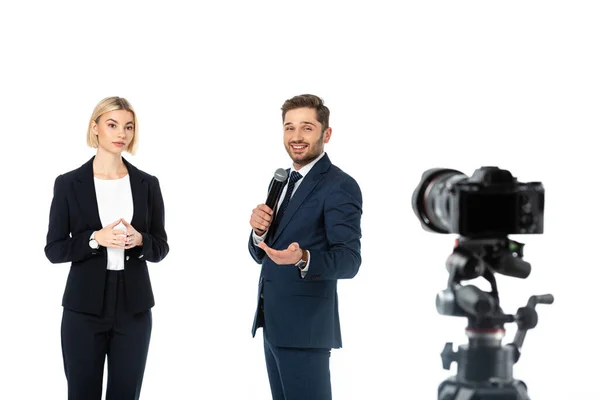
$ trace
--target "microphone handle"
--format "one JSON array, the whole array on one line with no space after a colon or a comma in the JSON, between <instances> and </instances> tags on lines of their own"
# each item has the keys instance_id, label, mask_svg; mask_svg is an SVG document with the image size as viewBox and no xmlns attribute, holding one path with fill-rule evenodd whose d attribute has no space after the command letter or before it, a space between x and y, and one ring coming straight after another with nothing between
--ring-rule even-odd
<instances>
[{"instance_id":1,"label":"microphone handle","mask_svg":"<svg viewBox=\"0 0 600 400\"><path fill-rule=\"evenodd\" d=\"M274 179L273 178L271 188L268 194L267 200L266 200L265 204L274 211L275 211L275 207L280 196L283 188L283 183Z\"/></svg>"}]
</instances>

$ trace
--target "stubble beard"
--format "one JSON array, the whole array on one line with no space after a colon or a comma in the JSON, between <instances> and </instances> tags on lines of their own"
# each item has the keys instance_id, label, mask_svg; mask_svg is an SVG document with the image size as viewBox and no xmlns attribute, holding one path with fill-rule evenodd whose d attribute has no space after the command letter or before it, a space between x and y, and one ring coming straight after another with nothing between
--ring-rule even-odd
<instances>
[{"instance_id":1,"label":"stubble beard","mask_svg":"<svg viewBox=\"0 0 600 400\"><path fill-rule=\"evenodd\" d=\"M307 154L302 156L297 156L293 154L293 150L290 144L286 148L287 151L294 164L300 167L302 167L310 163L316 159L321 153L325 143L320 142L315 144L318 147L314 147L309 145L310 152L307 152Z\"/></svg>"}]
</instances>

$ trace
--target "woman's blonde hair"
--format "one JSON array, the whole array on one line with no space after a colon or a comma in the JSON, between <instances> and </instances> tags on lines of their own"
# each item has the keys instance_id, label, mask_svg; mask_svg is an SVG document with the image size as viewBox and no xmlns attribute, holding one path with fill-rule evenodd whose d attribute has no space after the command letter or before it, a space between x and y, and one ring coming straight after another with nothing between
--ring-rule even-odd
<instances>
[{"instance_id":1,"label":"woman's blonde hair","mask_svg":"<svg viewBox=\"0 0 600 400\"><path fill-rule=\"evenodd\" d=\"M136 114L131 105L125 98L117 97L107 97L99 102L94 109L88 125L87 140L88 147L97 148L98 146L98 137L94 133L92 129L93 122L98 123L101 116L106 113L117 110L125 110L131 112L133 116L134 122L133 138L128 146L125 150L126 151L133 155L136 152L138 143L138 123Z\"/></svg>"}]
</instances>

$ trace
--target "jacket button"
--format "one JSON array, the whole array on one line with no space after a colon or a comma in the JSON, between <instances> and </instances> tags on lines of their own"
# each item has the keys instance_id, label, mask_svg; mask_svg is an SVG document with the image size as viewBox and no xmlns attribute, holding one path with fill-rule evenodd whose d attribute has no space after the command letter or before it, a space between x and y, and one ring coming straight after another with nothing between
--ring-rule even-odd
<instances>
[{"instance_id":1,"label":"jacket button","mask_svg":"<svg viewBox=\"0 0 600 400\"><path fill-rule=\"evenodd\" d=\"M126 257L127 262L130 258L129 256L126 256Z\"/></svg>"}]
</instances>

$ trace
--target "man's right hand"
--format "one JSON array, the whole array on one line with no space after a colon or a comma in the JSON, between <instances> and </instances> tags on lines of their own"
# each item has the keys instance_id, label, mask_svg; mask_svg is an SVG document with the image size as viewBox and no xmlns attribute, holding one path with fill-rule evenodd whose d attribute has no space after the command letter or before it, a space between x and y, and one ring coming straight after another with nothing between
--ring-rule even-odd
<instances>
[{"instance_id":1,"label":"man's right hand","mask_svg":"<svg viewBox=\"0 0 600 400\"><path fill-rule=\"evenodd\" d=\"M258 236L262 236L267 230L270 226L273 218L273 210L264 204L259 204L253 211L250 220L250 224L254 231Z\"/></svg>"},{"instance_id":2,"label":"man's right hand","mask_svg":"<svg viewBox=\"0 0 600 400\"><path fill-rule=\"evenodd\" d=\"M101 246L113 248L125 248L126 231L123 229L113 229L121 223L121 219L120 219L95 232L94 238Z\"/></svg>"}]
</instances>

